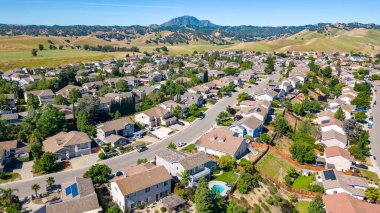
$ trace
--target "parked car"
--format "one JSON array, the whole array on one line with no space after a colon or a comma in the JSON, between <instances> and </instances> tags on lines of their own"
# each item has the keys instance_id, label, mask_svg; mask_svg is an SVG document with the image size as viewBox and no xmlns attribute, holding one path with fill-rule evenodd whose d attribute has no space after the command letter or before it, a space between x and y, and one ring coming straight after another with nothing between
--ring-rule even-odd
<instances>
[{"instance_id":1,"label":"parked car","mask_svg":"<svg viewBox=\"0 0 380 213\"><path fill-rule=\"evenodd\" d=\"M206 114L202 113L201 114L198 118L201 120L206 116L204 115Z\"/></svg>"},{"instance_id":2,"label":"parked car","mask_svg":"<svg viewBox=\"0 0 380 213\"><path fill-rule=\"evenodd\" d=\"M145 146L142 146L138 148L137 151L137 152L141 152L140 153L149 149Z\"/></svg>"},{"instance_id":3,"label":"parked car","mask_svg":"<svg viewBox=\"0 0 380 213\"><path fill-rule=\"evenodd\" d=\"M123 176L125 174L121 171L117 171L115 174L115 176L120 177L118 176Z\"/></svg>"},{"instance_id":4,"label":"parked car","mask_svg":"<svg viewBox=\"0 0 380 213\"><path fill-rule=\"evenodd\" d=\"M60 189L61 189L61 185L59 184L54 184L50 186L48 186L46 187L46 191L54 191Z\"/></svg>"},{"instance_id":5,"label":"parked car","mask_svg":"<svg viewBox=\"0 0 380 213\"><path fill-rule=\"evenodd\" d=\"M371 129L372 129L373 125L373 123L369 122L368 123L368 128Z\"/></svg>"},{"instance_id":6,"label":"parked car","mask_svg":"<svg viewBox=\"0 0 380 213\"><path fill-rule=\"evenodd\" d=\"M359 168L363 169L368 170L368 166L367 166L363 164L357 164L356 167Z\"/></svg>"},{"instance_id":7,"label":"parked car","mask_svg":"<svg viewBox=\"0 0 380 213\"><path fill-rule=\"evenodd\" d=\"M178 147L182 147L186 145L188 143L184 142L180 142L178 145Z\"/></svg>"}]
</instances>

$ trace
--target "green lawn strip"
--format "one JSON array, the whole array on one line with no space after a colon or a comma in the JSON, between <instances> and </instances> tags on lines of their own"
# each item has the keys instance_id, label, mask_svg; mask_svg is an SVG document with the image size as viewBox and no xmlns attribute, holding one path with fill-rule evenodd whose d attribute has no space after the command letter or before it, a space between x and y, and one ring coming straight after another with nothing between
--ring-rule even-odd
<instances>
[{"instance_id":1,"label":"green lawn strip","mask_svg":"<svg viewBox=\"0 0 380 213\"><path fill-rule=\"evenodd\" d=\"M301 189L308 190L309 186L313 180L314 178L314 176L304 176L300 175L294 182L292 186L293 188L297 189Z\"/></svg>"},{"instance_id":2,"label":"green lawn strip","mask_svg":"<svg viewBox=\"0 0 380 213\"><path fill-rule=\"evenodd\" d=\"M234 185L237 181L239 176L233 172L223 172L223 174L219 175L218 176L214 175L212 180L221 181L228 183L230 186Z\"/></svg>"},{"instance_id":3,"label":"green lawn strip","mask_svg":"<svg viewBox=\"0 0 380 213\"><path fill-rule=\"evenodd\" d=\"M370 180L376 183L379 183L380 181L380 180L377 174L371 171L366 170L362 169L359 169L359 172L360 176L361 176Z\"/></svg>"},{"instance_id":4,"label":"green lawn strip","mask_svg":"<svg viewBox=\"0 0 380 213\"><path fill-rule=\"evenodd\" d=\"M0 179L0 183L4 183L14 181L20 179L21 179L21 177L19 173L16 173L10 172L8 173L4 173Z\"/></svg>"},{"instance_id":5,"label":"green lawn strip","mask_svg":"<svg viewBox=\"0 0 380 213\"><path fill-rule=\"evenodd\" d=\"M181 150L182 152L186 152L189 153L193 152L193 149L194 151L196 147L195 144L190 144L188 145L182 149Z\"/></svg>"},{"instance_id":6,"label":"green lawn strip","mask_svg":"<svg viewBox=\"0 0 380 213\"><path fill-rule=\"evenodd\" d=\"M198 118L193 116L188 116L190 117L186 118L186 121L191 122L192 122L196 119Z\"/></svg>"},{"instance_id":7,"label":"green lawn strip","mask_svg":"<svg viewBox=\"0 0 380 213\"><path fill-rule=\"evenodd\" d=\"M271 177L280 181L284 181L280 178L282 178L285 176L287 171L293 166L279 156L271 152L269 152L255 165L256 169L263 172Z\"/></svg>"},{"instance_id":8,"label":"green lawn strip","mask_svg":"<svg viewBox=\"0 0 380 213\"><path fill-rule=\"evenodd\" d=\"M295 206L298 212L301 213L307 213L308 211L309 205L310 207L310 202L306 201L299 201Z\"/></svg>"}]
</instances>

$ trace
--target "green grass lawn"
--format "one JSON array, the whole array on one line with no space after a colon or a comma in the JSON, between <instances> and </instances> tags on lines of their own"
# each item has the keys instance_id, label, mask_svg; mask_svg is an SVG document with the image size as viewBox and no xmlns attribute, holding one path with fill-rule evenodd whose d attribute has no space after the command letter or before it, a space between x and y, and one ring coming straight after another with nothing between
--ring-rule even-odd
<instances>
[{"instance_id":1,"label":"green grass lawn","mask_svg":"<svg viewBox=\"0 0 380 213\"><path fill-rule=\"evenodd\" d=\"M209 104L213 104L213 106L216 102L217 104L217 100L207 99L206 103L207 102Z\"/></svg>"},{"instance_id":2,"label":"green grass lawn","mask_svg":"<svg viewBox=\"0 0 380 213\"><path fill-rule=\"evenodd\" d=\"M298 212L301 213L307 213L308 211L309 205L310 207L310 202L306 201L299 201L295 206Z\"/></svg>"},{"instance_id":3,"label":"green grass lawn","mask_svg":"<svg viewBox=\"0 0 380 213\"><path fill-rule=\"evenodd\" d=\"M312 176L304 176L300 175L294 182L292 186L293 188L300 189L308 190L309 186L313 180L314 178L314 176L310 175Z\"/></svg>"},{"instance_id":4,"label":"green grass lawn","mask_svg":"<svg viewBox=\"0 0 380 213\"><path fill-rule=\"evenodd\" d=\"M231 187L232 186L237 182L239 176L233 172L222 172L224 173L218 176L214 175L212 180L221 181L228 183Z\"/></svg>"},{"instance_id":5,"label":"green grass lawn","mask_svg":"<svg viewBox=\"0 0 380 213\"><path fill-rule=\"evenodd\" d=\"M190 144L188 145L182 149L180 150L183 152L192 153L196 148L195 144Z\"/></svg>"},{"instance_id":6,"label":"green grass lawn","mask_svg":"<svg viewBox=\"0 0 380 213\"><path fill-rule=\"evenodd\" d=\"M275 179L282 181L283 177L285 176L287 171L292 167L292 165L288 163L288 162L277 155L271 152L269 152L255 165L256 169L265 173Z\"/></svg>"},{"instance_id":7,"label":"green grass lawn","mask_svg":"<svg viewBox=\"0 0 380 213\"><path fill-rule=\"evenodd\" d=\"M203 105L200 109L202 113L203 112L207 111L208 108L204 106Z\"/></svg>"},{"instance_id":8,"label":"green grass lawn","mask_svg":"<svg viewBox=\"0 0 380 213\"><path fill-rule=\"evenodd\" d=\"M367 170L361 169L359 169L359 172L360 176L364 177L376 183L379 183L380 181L380 180L377 174L373 172Z\"/></svg>"},{"instance_id":9,"label":"green grass lawn","mask_svg":"<svg viewBox=\"0 0 380 213\"><path fill-rule=\"evenodd\" d=\"M0 176L0 184L3 183L14 181L20 179L21 179L21 178L20 174L11 172L7 172L3 174L1 178Z\"/></svg>"},{"instance_id":10,"label":"green grass lawn","mask_svg":"<svg viewBox=\"0 0 380 213\"><path fill-rule=\"evenodd\" d=\"M186 118L186 121L191 122L192 122L198 118L194 116L188 116L190 117Z\"/></svg>"}]
</instances>

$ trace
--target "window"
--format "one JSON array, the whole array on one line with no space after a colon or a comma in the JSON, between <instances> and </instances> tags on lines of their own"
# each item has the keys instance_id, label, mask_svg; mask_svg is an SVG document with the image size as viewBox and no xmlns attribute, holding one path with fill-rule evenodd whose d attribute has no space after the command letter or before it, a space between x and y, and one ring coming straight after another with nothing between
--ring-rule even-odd
<instances>
[{"instance_id":1,"label":"window","mask_svg":"<svg viewBox=\"0 0 380 213\"><path fill-rule=\"evenodd\" d=\"M167 186L168 185L168 181L165 181L164 184L164 186Z\"/></svg>"},{"instance_id":2,"label":"window","mask_svg":"<svg viewBox=\"0 0 380 213\"><path fill-rule=\"evenodd\" d=\"M146 194L148 192L150 192L150 187L146 188L145 190Z\"/></svg>"}]
</instances>

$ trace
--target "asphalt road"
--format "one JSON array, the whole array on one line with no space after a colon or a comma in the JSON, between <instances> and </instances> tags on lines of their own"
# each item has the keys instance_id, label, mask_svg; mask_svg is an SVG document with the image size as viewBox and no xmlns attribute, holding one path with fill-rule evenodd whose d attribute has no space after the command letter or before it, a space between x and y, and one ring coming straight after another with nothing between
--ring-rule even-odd
<instances>
[{"instance_id":1,"label":"asphalt road","mask_svg":"<svg viewBox=\"0 0 380 213\"><path fill-rule=\"evenodd\" d=\"M373 125L372 129L369 129L371 143L370 143L372 155L376 157L376 161L377 165L373 165L378 167L380 164L380 88L377 84L373 84L374 88L378 91L375 96L374 99L377 103L372 109L373 121ZM372 160L373 162L373 157Z\"/></svg>"},{"instance_id":2,"label":"asphalt road","mask_svg":"<svg viewBox=\"0 0 380 213\"><path fill-rule=\"evenodd\" d=\"M125 169L136 164L137 159L146 158L152 161L156 154L166 148L169 143L173 142L177 144L180 142L193 143L198 138L208 131L215 124L217 115L221 112L225 110L228 105L233 106L237 101L238 94L242 92L246 92L250 95L252 93L260 86L256 85L251 88L246 88L241 91L233 93L231 97L227 97L221 100L208 110L204 119L195 121L189 126L166 139L152 144L148 146L149 149L141 153L135 151L102 161L99 163L108 165L114 172ZM76 177L81 176L88 170L91 165L82 168L69 170L42 176L34 177L30 179L21 180L9 183L1 184L0 188L17 188L18 190L15 194L22 198L34 194L30 186L36 183L42 187L39 193L45 192L46 185L45 184L47 177L54 177L56 184L60 184L68 182L72 180ZM280 76L278 73L268 77L276 82L278 81ZM259 85L266 83L268 81L266 80L259 83Z\"/></svg>"}]
</instances>

